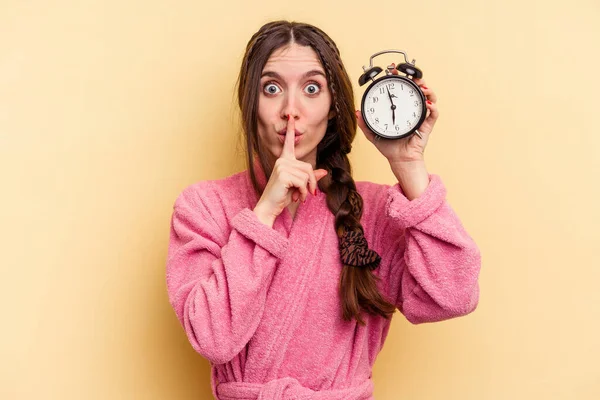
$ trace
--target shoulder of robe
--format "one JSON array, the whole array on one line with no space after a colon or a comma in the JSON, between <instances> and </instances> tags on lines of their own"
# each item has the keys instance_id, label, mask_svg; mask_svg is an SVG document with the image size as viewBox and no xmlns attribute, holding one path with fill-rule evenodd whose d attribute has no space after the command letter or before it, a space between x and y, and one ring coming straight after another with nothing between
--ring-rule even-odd
<instances>
[{"instance_id":1,"label":"shoulder of robe","mask_svg":"<svg viewBox=\"0 0 600 400\"><path fill-rule=\"evenodd\" d=\"M229 224L229 220L239 212L243 208L248 206L245 202L248 196L249 190L245 170L221 179L204 180L193 183L184 188L175 201L174 207L181 206L194 210L201 216L211 218L218 225L223 227Z\"/></svg>"},{"instance_id":2,"label":"shoulder of robe","mask_svg":"<svg viewBox=\"0 0 600 400\"><path fill-rule=\"evenodd\" d=\"M387 199L387 195L389 190L391 186L387 184L381 184L368 181L356 181L355 183L358 191L361 196L363 200L363 208L370 208L377 207L380 203L384 204Z\"/></svg>"}]
</instances>

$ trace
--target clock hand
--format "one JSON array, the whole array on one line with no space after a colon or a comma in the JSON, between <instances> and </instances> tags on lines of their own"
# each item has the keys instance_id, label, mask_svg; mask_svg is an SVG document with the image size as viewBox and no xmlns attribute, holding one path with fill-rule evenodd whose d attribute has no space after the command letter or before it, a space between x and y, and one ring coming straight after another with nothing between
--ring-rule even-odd
<instances>
[{"instance_id":1,"label":"clock hand","mask_svg":"<svg viewBox=\"0 0 600 400\"><path fill-rule=\"evenodd\" d=\"M388 94L389 97L392 105L391 106L393 122L393 125L395 125L395 111L396 107L393 103L392 97L390 93L389 88L386 87Z\"/></svg>"},{"instance_id":2,"label":"clock hand","mask_svg":"<svg viewBox=\"0 0 600 400\"><path fill-rule=\"evenodd\" d=\"M394 106L391 94L390 93L389 88L386 87L386 89L388 93L389 98L392 105L393 106Z\"/></svg>"}]
</instances>

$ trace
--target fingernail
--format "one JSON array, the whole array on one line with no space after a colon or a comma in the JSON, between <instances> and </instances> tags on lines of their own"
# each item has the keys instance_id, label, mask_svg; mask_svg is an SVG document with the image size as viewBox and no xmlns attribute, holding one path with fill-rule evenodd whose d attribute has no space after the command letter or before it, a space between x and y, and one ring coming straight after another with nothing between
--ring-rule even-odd
<instances>
[{"instance_id":1,"label":"fingernail","mask_svg":"<svg viewBox=\"0 0 600 400\"><path fill-rule=\"evenodd\" d=\"M432 104L431 101L427 100L428 105L429 104Z\"/></svg>"},{"instance_id":2,"label":"fingernail","mask_svg":"<svg viewBox=\"0 0 600 400\"><path fill-rule=\"evenodd\" d=\"M422 86L423 89L429 89L425 86Z\"/></svg>"}]
</instances>

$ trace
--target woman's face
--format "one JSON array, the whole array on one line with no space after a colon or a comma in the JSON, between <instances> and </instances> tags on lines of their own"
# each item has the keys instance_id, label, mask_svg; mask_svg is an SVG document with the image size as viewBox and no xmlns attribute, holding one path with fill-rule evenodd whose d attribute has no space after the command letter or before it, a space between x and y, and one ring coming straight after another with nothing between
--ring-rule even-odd
<instances>
[{"instance_id":1,"label":"woman's face","mask_svg":"<svg viewBox=\"0 0 600 400\"><path fill-rule=\"evenodd\" d=\"M331 95L328 88L325 72L316 53L311 47L292 44L273 52L262 71L258 109L258 134L263 146L267 148L274 158L278 158L282 151L287 124L287 115L290 114L295 120L296 137L295 152L296 159L311 163L315 167L317 146L325 135L328 119L334 115L330 113Z\"/></svg>"}]
</instances>

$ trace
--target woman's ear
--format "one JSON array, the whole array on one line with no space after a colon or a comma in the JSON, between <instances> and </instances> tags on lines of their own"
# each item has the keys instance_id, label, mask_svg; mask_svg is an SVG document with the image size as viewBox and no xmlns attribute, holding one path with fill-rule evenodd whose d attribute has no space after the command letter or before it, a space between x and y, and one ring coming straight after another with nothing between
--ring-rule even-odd
<instances>
[{"instance_id":1,"label":"woman's ear","mask_svg":"<svg viewBox=\"0 0 600 400\"><path fill-rule=\"evenodd\" d=\"M334 108L333 110L332 108L329 112L328 116L328 120L329 120L333 119L336 115Z\"/></svg>"}]
</instances>

